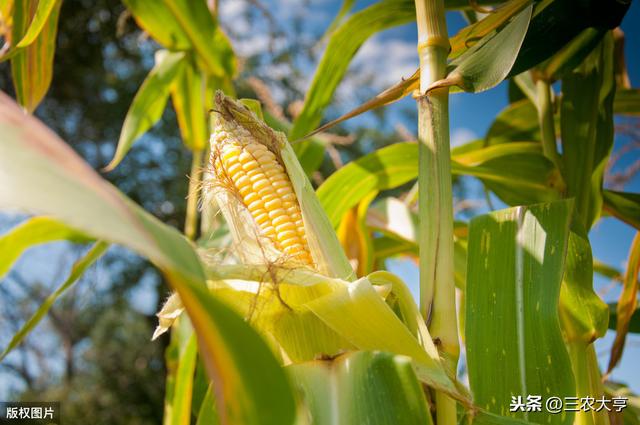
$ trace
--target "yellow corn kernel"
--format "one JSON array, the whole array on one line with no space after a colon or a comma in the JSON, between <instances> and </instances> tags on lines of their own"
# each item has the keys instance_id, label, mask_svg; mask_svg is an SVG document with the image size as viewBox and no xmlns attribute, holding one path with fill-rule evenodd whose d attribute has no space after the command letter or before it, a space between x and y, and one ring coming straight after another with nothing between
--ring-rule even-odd
<instances>
[{"instance_id":1,"label":"yellow corn kernel","mask_svg":"<svg viewBox=\"0 0 640 425\"><path fill-rule=\"evenodd\" d=\"M309 265L313 265L298 201L288 176L275 154L263 144L258 142L249 134L239 127L234 126L214 131L213 139L218 151L213 151L213 160L216 172L228 176L254 220L262 235L269 238L278 250L293 260Z\"/></svg>"}]
</instances>

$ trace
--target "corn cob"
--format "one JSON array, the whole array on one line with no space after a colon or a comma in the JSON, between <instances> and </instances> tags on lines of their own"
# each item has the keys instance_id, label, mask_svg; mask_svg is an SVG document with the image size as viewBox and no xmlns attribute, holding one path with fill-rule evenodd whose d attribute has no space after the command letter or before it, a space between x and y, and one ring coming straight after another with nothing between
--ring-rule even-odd
<instances>
[{"instance_id":1,"label":"corn cob","mask_svg":"<svg viewBox=\"0 0 640 425\"><path fill-rule=\"evenodd\" d=\"M278 155L266 140L261 140L261 133L253 133L232 119L225 119L224 111L217 111L222 115L215 120L211 137L212 147L212 160L217 181L227 181L249 212L261 234L270 240L278 251L282 252L287 260L313 266L313 262L306 235L300 206L289 178ZM217 106L223 106L220 99Z\"/></svg>"}]
</instances>

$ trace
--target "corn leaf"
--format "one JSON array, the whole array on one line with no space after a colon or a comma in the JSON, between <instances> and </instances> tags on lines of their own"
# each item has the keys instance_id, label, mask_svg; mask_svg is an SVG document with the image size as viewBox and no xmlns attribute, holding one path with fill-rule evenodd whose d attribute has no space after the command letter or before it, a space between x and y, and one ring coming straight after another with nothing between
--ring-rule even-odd
<instances>
[{"instance_id":1,"label":"corn leaf","mask_svg":"<svg viewBox=\"0 0 640 425\"><path fill-rule=\"evenodd\" d=\"M112 170L120 163L135 141L152 127L161 117L164 111L172 85L185 67L184 53L176 52L161 51L156 52L156 64L150 72L136 94L125 118L114 157L105 169Z\"/></svg>"},{"instance_id":2,"label":"corn leaf","mask_svg":"<svg viewBox=\"0 0 640 425\"><path fill-rule=\"evenodd\" d=\"M598 28L587 28L579 34L570 42L564 46L554 55L537 68L541 74L541 77L548 81L553 81L560 78L566 73L571 71L583 61L599 43L607 32L606 29Z\"/></svg>"},{"instance_id":3,"label":"corn leaf","mask_svg":"<svg viewBox=\"0 0 640 425\"><path fill-rule=\"evenodd\" d=\"M164 47L170 50L189 50L192 46L190 41L183 29L169 8L162 2L156 2L151 8L146 0L123 0L124 4L131 12L138 25L143 29Z\"/></svg>"},{"instance_id":4,"label":"corn leaf","mask_svg":"<svg viewBox=\"0 0 640 425\"><path fill-rule=\"evenodd\" d=\"M177 74L170 90L173 103L183 142L192 150L202 150L206 147L208 139L207 134L207 118L208 112L205 103L205 82L202 73L194 65L191 61L187 60L184 65L182 71Z\"/></svg>"},{"instance_id":5,"label":"corn leaf","mask_svg":"<svg viewBox=\"0 0 640 425\"><path fill-rule=\"evenodd\" d=\"M219 77L232 76L235 72L235 58L229 40L216 23L204 0L163 0L164 5L169 9L180 26L204 65L204 67L211 75Z\"/></svg>"},{"instance_id":6,"label":"corn leaf","mask_svg":"<svg viewBox=\"0 0 640 425\"><path fill-rule=\"evenodd\" d=\"M608 310L607 306L594 291L593 284L593 263L591 247L585 230L574 220L569 236L564 276L560 294L559 314L563 331L567 342L575 346L587 347L606 332L608 319ZM589 373L587 370L582 373Z\"/></svg>"},{"instance_id":7,"label":"corn leaf","mask_svg":"<svg viewBox=\"0 0 640 425\"><path fill-rule=\"evenodd\" d=\"M498 115L491 125L485 137L485 141L487 145L513 142L518 141L540 141L540 131L538 123L538 114L537 109L533 103L527 99L524 99L513 103L504 108Z\"/></svg>"},{"instance_id":8,"label":"corn leaf","mask_svg":"<svg viewBox=\"0 0 640 425\"><path fill-rule=\"evenodd\" d=\"M634 193L611 191L613 190L603 190L603 210L608 213L639 230L640 230L640 194Z\"/></svg>"},{"instance_id":9,"label":"corn leaf","mask_svg":"<svg viewBox=\"0 0 640 425\"><path fill-rule=\"evenodd\" d=\"M174 229L163 224L140 208L103 180L60 139L35 118L23 114L19 107L4 94L0 94L0 179L8 184L0 185L0 207L20 208L29 211L49 214L86 233L113 243L119 243L147 257L163 271L169 282L179 294L199 338L199 348L208 372L216 386L220 413L224 423L243 424L284 424L293 422L294 402L287 379L267 345L248 324L223 303L210 295L206 287L204 271L194 250L187 240Z\"/></svg>"},{"instance_id":10,"label":"corn leaf","mask_svg":"<svg viewBox=\"0 0 640 425\"><path fill-rule=\"evenodd\" d=\"M607 370L609 373L617 364L622 356L627 333L629 332L630 323L637 307L637 296L639 287L638 280L638 276L640 272L640 232L637 232L635 237L632 243L629 255L627 269L624 280L623 290L619 298L616 311L617 313L616 336L611 349L611 354Z\"/></svg>"},{"instance_id":11,"label":"corn leaf","mask_svg":"<svg viewBox=\"0 0 640 425\"><path fill-rule=\"evenodd\" d=\"M189 425L191 422L191 407L193 391L194 378L194 374L196 366L197 350L197 341L195 333L191 332L187 342L181 349L178 366L175 377L175 381L173 395L173 400L171 408L171 425Z\"/></svg>"},{"instance_id":12,"label":"corn leaf","mask_svg":"<svg viewBox=\"0 0 640 425\"><path fill-rule=\"evenodd\" d=\"M455 59L467 51L476 44L481 42L482 39L504 26L507 22L532 3L532 0L515 0L506 2L500 7L495 10L479 21L460 30L455 36L450 38L451 50L449 57L450 60Z\"/></svg>"},{"instance_id":13,"label":"corn leaf","mask_svg":"<svg viewBox=\"0 0 640 425\"><path fill-rule=\"evenodd\" d=\"M27 31L22 38L17 44L17 48L25 47L34 42L37 37L41 32L47 23L47 22L61 2L60 0L39 0L37 6L35 13Z\"/></svg>"},{"instance_id":14,"label":"corn leaf","mask_svg":"<svg viewBox=\"0 0 640 425\"><path fill-rule=\"evenodd\" d=\"M379 350L408 356L413 359L420 370L420 379L429 384L459 399L464 400L464 396L446 373L432 340L425 327L419 341L394 313L375 290L367 278L362 278L346 286L337 286L331 293L308 302L306 306L318 317L360 350Z\"/></svg>"},{"instance_id":15,"label":"corn leaf","mask_svg":"<svg viewBox=\"0 0 640 425\"><path fill-rule=\"evenodd\" d=\"M448 67L448 73L445 79L435 82L430 86L429 90L441 87L455 86L467 92L480 92L492 88L503 80L509 73L515 61L527 31L532 14L533 6L530 5L515 15L511 21L502 28L497 30L493 36L485 36L468 50L451 61Z\"/></svg>"},{"instance_id":16,"label":"corn leaf","mask_svg":"<svg viewBox=\"0 0 640 425\"><path fill-rule=\"evenodd\" d=\"M300 413L302 417L300 423L311 423L317 425L343 425L360 424L379 425L392 424L397 425L432 424L431 415L423 392L412 366L409 358L381 352L358 351L346 354L331 360L322 360L290 366L287 369L295 385L301 390L300 400L304 407ZM356 403L353 397L354 392L358 394Z\"/></svg>"},{"instance_id":17,"label":"corn leaf","mask_svg":"<svg viewBox=\"0 0 640 425\"><path fill-rule=\"evenodd\" d=\"M619 25L629 7L629 3L618 2L604 5L597 0L589 0L579 4L569 0L554 0L550 1L536 2L531 25L523 43L518 59L512 68L511 75L517 75L548 59L556 53L584 30L591 27L601 29L612 29Z\"/></svg>"},{"instance_id":18,"label":"corn leaf","mask_svg":"<svg viewBox=\"0 0 640 425\"><path fill-rule=\"evenodd\" d=\"M570 363L560 327L557 309L573 201L559 201L527 207L517 207L480 216L473 219L470 224L466 300L466 337L469 380L475 404L496 414L515 417L538 423L571 424L573 413L565 411L558 415L550 414L543 409L539 412L509 412L511 397L521 395L524 399L531 394L541 395L545 399L550 396L572 396L575 390ZM495 375L494 368L497 361L501 366L501 373Z\"/></svg>"},{"instance_id":19,"label":"corn leaf","mask_svg":"<svg viewBox=\"0 0 640 425\"><path fill-rule=\"evenodd\" d=\"M529 203L558 199L561 188L559 173L548 160L539 153L534 153L529 144L520 144L516 147L505 144L474 153L473 165L465 165L456 161L454 154L451 169L453 174L474 176L480 179L491 189L506 202L510 204ZM408 142L394 144L364 156L343 167L327 179L317 190L318 197L332 224L336 228L347 210L355 205L373 191L387 190L401 185L417 177L417 144ZM469 164L470 153L466 151L461 158Z\"/></svg>"},{"instance_id":20,"label":"corn leaf","mask_svg":"<svg viewBox=\"0 0 640 425\"><path fill-rule=\"evenodd\" d=\"M623 89L619 88L616 92L613 105L614 113L619 114L636 115L640 114L640 89Z\"/></svg>"},{"instance_id":21,"label":"corn leaf","mask_svg":"<svg viewBox=\"0 0 640 425\"><path fill-rule=\"evenodd\" d=\"M5 349L0 355L0 361L6 357L11 351L21 343L24 339L37 325L48 312L57 299L68 289L73 286L86 270L98 259L99 259L108 247L108 244L101 242L97 242L92 247L82 258L75 262L68 277L52 294L48 296L35 312L12 338Z\"/></svg>"},{"instance_id":22,"label":"corn leaf","mask_svg":"<svg viewBox=\"0 0 640 425\"><path fill-rule=\"evenodd\" d=\"M215 407L215 399L214 388L211 384L208 388L198 413L196 425L220 425Z\"/></svg>"},{"instance_id":23,"label":"corn leaf","mask_svg":"<svg viewBox=\"0 0 640 425\"><path fill-rule=\"evenodd\" d=\"M562 82L561 119L561 128L563 168L568 195L576 198L576 212L583 228L589 229L600 216L603 202L602 193L603 176L613 144L614 129L613 124L613 102L615 91L613 52L613 40L610 34L602 42L599 47L590 54L581 66L565 77Z\"/></svg>"},{"instance_id":24,"label":"corn leaf","mask_svg":"<svg viewBox=\"0 0 640 425\"><path fill-rule=\"evenodd\" d=\"M321 61L316 70L311 86L307 92L305 102L301 113L296 119L289 135L290 140L296 140L301 138L319 125L325 109L329 104L338 85L344 76L351 60L362 44L374 34L385 29L402 24L414 19L415 13L413 3L408 1L383 0L354 14L333 32ZM295 151L299 158L305 158L306 150L310 148L308 141L303 141L295 144Z\"/></svg>"},{"instance_id":25,"label":"corn leaf","mask_svg":"<svg viewBox=\"0 0 640 425\"><path fill-rule=\"evenodd\" d=\"M45 2L36 0L27 0L14 3L12 40L21 40L24 36L28 36L30 41L14 53L11 59L12 78L18 102L29 112L33 112L42 100L49 88L52 78L52 70L59 13L61 5L61 1L54 1L51 5L43 3L41 11L38 4ZM30 24L35 25L31 31ZM37 31L38 26L43 26Z\"/></svg>"},{"instance_id":26,"label":"corn leaf","mask_svg":"<svg viewBox=\"0 0 640 425\"><path fill-rule=\"evenodd\" d=\"M636 309L631 316L631 317L628 323L628 333L640 333L640 309ZM616 331L617 325L617 303L608 303L609 312L609 316L608 329Z\"/></svg>"},{"instance_id":27,"label":"corn leaf","mask_svg":"<svg viewBox=\"0 0 640 425\"><path fill-rule=\"evenodd\" d=\"M403 202L393 197L385 197L376 202L369 208L367 216L367 224L373 231L386 235L381 238L375 238L373 242L375 254L378 260L400 254L416 257L418 253L417 237L419 229L419 217ZM464 289L466 278L466 228L466 223L454 222L454 278L457 287Z\"/></svg>"},{"instance_id":28,"label":"corn leaf","mask_svg":"<svg viewBox=\"0 0 640 425\"><path fill-rule=\"evenodd\" d=\"M27 220L0 237L0 279L4 277L14 263L24 251L33 246L50 242L62 240L78 243L84 243L93 240L90 237L74 229L59 221L49 217L35 217Z\"/></svg>"}]
</instances>

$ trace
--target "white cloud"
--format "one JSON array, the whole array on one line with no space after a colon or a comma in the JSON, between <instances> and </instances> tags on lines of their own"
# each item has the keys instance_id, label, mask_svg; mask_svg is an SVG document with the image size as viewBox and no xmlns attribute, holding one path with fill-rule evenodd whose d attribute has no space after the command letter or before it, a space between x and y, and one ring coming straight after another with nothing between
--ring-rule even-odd
<instances>
[{"instance_id":1,"label":"white cloud","mask_svg":"<svg viewBox=\"0 0 640 425\"><path fill-rule=\"evenodd\" d=\"M452 130L450 138L451 142L451 147L457 147L478 138L475 132L467 128L460 127Z\"/></svg>"},{"instance_id":2,"label":"white cloud","mask_svg":"<svg viewBox=\"0 0 640 425\"><path fill-rule=\"evenodd\" d=\"M379 36L376 36L364 43L354 58L354 65L370 71L374 78L374 82L382 88L388 87L413 74L418 67L418 57L415 42L408 41L397 39L383 39Z\"/></svg>"}]
</instances>

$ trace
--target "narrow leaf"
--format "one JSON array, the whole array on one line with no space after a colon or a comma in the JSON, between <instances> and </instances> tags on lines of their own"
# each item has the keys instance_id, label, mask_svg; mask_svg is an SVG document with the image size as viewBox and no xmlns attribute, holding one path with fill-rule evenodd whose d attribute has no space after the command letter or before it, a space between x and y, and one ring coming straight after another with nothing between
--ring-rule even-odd
<instances>
[{"instance_id":1,"label":"narrow leaf","mask_svg":"<svg viewBox=\"0 0 640 425\"><path fill-rule=\"evenodd\" d=\"M138 25L148 33L164 47L170 50L188 50L192 47L191 42L170 9L160 1L155 3L151 8L146 0L123 0L124 4L131 12Z\"/></svg>"},{"instance_id":2,"label":"narrow leaf","mask_svg":"<svg viewBox=\"0 0 640 425\"><path fill-rule=\"evenodd\" d=\"M16 47L19 48L25 47L34 42L36 38L41 32L45 26L48 20L52 15L57 7L59 7L60 0L39 0L37 6L35 13L27 31Z\"/></svg>"},{"instance_id":3,"label":"narrow leaf","mask_svg":"<svg viewBox=\"0 0 640 425\"><path fill-rule=\"evenodd\" d=\"M68 277L52 294L47 297L37 310L13 337L0 356L0 361L6 357L11 351L21 343L24 339L37 325L48 312L57 299L79 279L84 273L105 251L108 247L108 244L104 242L97 242L83 257L74 264Z\"/></svg>"},{"instance_id":4,"label":"narrow leaf","mask_svg":"<svg viewBox=\"0 0 640 425\"><path fill-rule=\"evenodd\" d=\"M295 121L289 136L290 140L297 140L319 125L324 110L332 99L335 90L345 74L351 60L362 44L374 34L385 29L408 22L415 17L414 4L408 1L383 0L354 14L334 31L331 37L321 61L316 70L311 86L307 92L304 106L302 111Z\"/></svg>"},{"instance_id":5,"label":"narrow leaf","mask_svg":"<svg viewBox=\"0 0 640 425\"><path fill-rule=\"evenodd\" d=\"M163 0L164 5L169 9L180 26L204 65L204 67L210 74L218 77L231 76L235 73L235 58L229 40L216 23L204 0Z\"/></svg>"},{"instance_id":6,"label":"narrow leaf","mask_svg":"<svg viewBox=\"0 0 640 425\"><path fill-rule=\"evenodd\" d=\"M517 14L511 21L491 37L485 36L476 44L463 54L451 61L446 78L433 83L428 90L444 87L456 86L467 92L480 92L493 87L502 81L509 73L516 59L528 28L534 6L530 5Z\"/></svg>"},{"instance_id":7,"label":"narrow leaf","mask_svg":"<svg viewBox=\"0 0 640 425\"><path fill-rule=\"evenodd\" d=\"M585 347L604 335L607 329L608 313L606 305L593 289L593 263L591 246L586 231L574 222L571 233L570 231L563 284L561 290L559 311L562 327L568 341L573 343L578 342L582 343Z\"/></svg>"},{"instance_id":8,"label":"narrow leaf","mask_svg":"<svg viewBox=\"0 0 640 425\"><path fill-rule=\"evenodd\" d=\"M603 190L603 210L640 231L640 194L634 193L611 191L613 190Z\"/></svg>"},{"instance_id":9,"label":"narrow leaf","mask_svg":"<svg viewBox=\"0 0 640 425\"><path fill-rule=\"evenodd\" d=\"M628 262L627 269L625 276L623 290L619 298L617 306L617 313L616 336L611 349L611 354L607 370L608 374L617 364L622 356L625 342L631 320L636 310L637 306L638 288L638 276L640 272L640 232L637 232L635 237L631 245Z\"/></svg>"},{"instance_id":10,"label":"narrow leaf","mask_svg":"<svg viewBox=\"0 0 640 425\"><path fill-rule=\"evenodd\" d=\"M614 113L619 114L636 115L640 114L640 89L619 89L615 92L614 105Z\"/></svg>"},{"instance_id":11,"label":"narrow leaf","mask_svg":"<svg viewBox=\"0 0 640 425\"><path fill-rule=\"evenodd\" d=\"M613 72L613 40L609 34L595 51L586 59L582 65L564 78L562 83L561 118L561 132L564 172L568 195L576 198L576 211L583 228L589 229L600 215L603 201L602 194L603 175L613 144L614 129L613 124L613 100L615 92L615 82Z\"/></svg>"},{"instance_id":12,"label":"narrow leaf","mask_svg":"<svg viewBox=\"0 0 640 425\"><path fill-rule=\"evenodd\" d=\"M195 67L191 61L185 61L182 71L175 78L174 84L171 85L171 95L183 142L188 147L192 150L203 150L207 144L207 111L205 105L205 82L203 76L199 70Z\"/></svg>"},{"instance_id":13,"label":"narrow leaf","mask_svg":"<svg viewBox=\"0 0 640 425\"><path fill-rule=\"evenodd\" d=\"M12 78L18 102L29 112L33 112L42 100L49 88L52 78L52 71L59 13L61 5L61 1L54 1L46 19L41 23L35 23L43 26L38 33L30 43L16 52L11 59ZM38 9L38 0L17 1L14 5L12 40L20 40L28 30L28 26ZM43 19L42 15L36 19ZM42 7L50 7L46 5Z\"/></svg>"},{"instance_id":14,"label":"narrow leaf","mask_svg":"<svg viewBox=\"0 0 640 425\"><path fill-rule=\"evenodd\" d=\"M61 240L65 240L78 243L84 243L93 239L59 221L48 217L34 217L22 223L0 237L0 280L8 272L13 264L26 249L36 245Z\"/></svg>"},{"instance_id":15,"label":"narrow leaf","mask_svg":"<svg viewBox=\"0 0 640 425\"><path fill-rule=\"evenodd\" d=\"M477 177L506 202L510 204L531 203L558 199L562 188L560 176L552 163L539 152L535 153L530 144L523 143L516 146L502 145L488 148L484 151L473 154L468 150L460 154L464 162L471 163L467 165L457 162L457 155L453 156L451 172L456 175L468 175ZM334 227L337 227L344 213L373 191L381 191L397 187L417 177L417 144L408 142L394 144L364 156L343 167L328 178L318 189L318 196Z\"/></svg>"},{"instance_id":16,"label":"narrow leaf","mask_svg":"<svg viewBox=\"0 0 640 425\"><path fill-rule=\"evenodd\" d=\"M184 54L165 51L156 52L156 63L136 94L125 118L114 157L104 170L111 171L120 163L135 141L152 127L161 117L164 111L172 85L178 76L182 73L184 66Z\"/></svg>"},{"instance_id":17,"label":"narrow leaf","mask_svg":"<svg viewBox=\"0 0 640 425\"><path fill-rule=\"evenodd\" d=\"M197 341L195 333L192 332L187 342L182 349L179 358L178 368L175 377L175 382L172 407L171 412L171 425L189 425L191 422L191 405L192 399L194 374L196 365L197 351Z\"/></svg>"}]
</instances>

